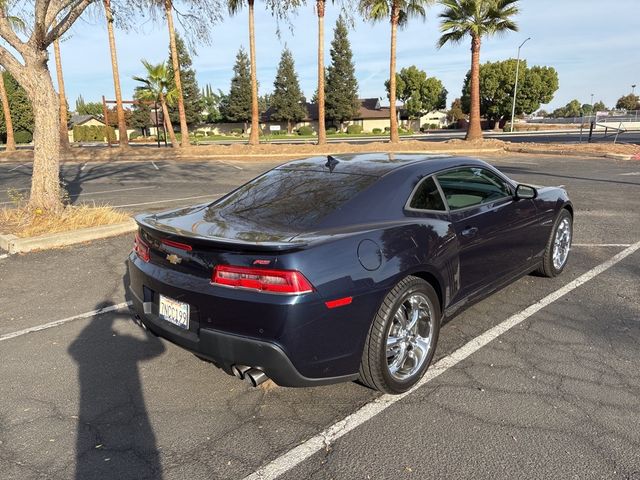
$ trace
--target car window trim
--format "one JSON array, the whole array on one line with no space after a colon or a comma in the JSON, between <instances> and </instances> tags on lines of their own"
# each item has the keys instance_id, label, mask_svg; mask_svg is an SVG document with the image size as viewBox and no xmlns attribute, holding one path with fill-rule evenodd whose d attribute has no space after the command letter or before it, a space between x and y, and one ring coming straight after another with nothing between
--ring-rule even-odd
<instances>
[{"instance_id":1,"label":"car window trim","mask_svg":"<svg viewBox=\"0 0 640 480\"><path fill-rule=\"evenodd\" d=\"M513 201L514 191L512 182L492 169L489 169L483 166L473 165L465 165L463 166L458 166L439 171L433 174L432 175L437 186L443 198L448 212L455 213L484 206L490 206L492 207L505 200L509 200ZM486 203L481 203L457 209L451 209L449 205L443 190L437 177L438 175L447 173L453 171L464 169L470 169L473 168L477 168L488 171L500 178L507 186L509 190L509 195Z\"/></svg>"},{"instance_id":2,"label":"car window trim","mask_svg":"<svg viewBox=\"0 0 640 480\"><path fill-rule=\"evenodd\" d=\"M442 189L436 178L435 174L431 174L425 176L418 181L417 185L413 189L405 205L404 210L412 212L423 213L427 213L448 214L450 210ZM415 208L410 206L413 198L422 184L430 178L433 179L440 196L443 204L445 208L444 210L424 209Z\"/></svg>"}]
</instances>

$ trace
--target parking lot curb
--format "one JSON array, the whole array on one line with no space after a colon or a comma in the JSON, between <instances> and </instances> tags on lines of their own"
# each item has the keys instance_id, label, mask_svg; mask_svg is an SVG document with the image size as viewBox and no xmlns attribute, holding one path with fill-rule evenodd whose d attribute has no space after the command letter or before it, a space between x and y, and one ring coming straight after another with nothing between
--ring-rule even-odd
<instances>
[{"instance_id":1,"label":"parking lot curb","mask_svg":"<svg viewBox=\"0 0 640 480\"><path fill-rule=\"evenodd\" d=\"M137 229L137 225L132 218L126 222L110 225L86 228L72 231L44 235L35 237L21 238L11 235L0 235L0 248L4 249L10 254L31 252L32 251L66 246L89 241L96 240L133 232Z\"/></svg>"},{"instance_id":2,"label":"parking lot curb","mask_svg":"<svg viewBox=\"0 0 640 480\"><path fill-rule=\"evenodd\" d=\"M523 147L511 147L507 146L503 150L513 153L519 153L543 155L574 156L597 158L607 158L619 160L632 160L633 156L628 154L608 153L604 152L602 153L580 152L569 150L535 149Z\"/></svg>"}]
</instances>

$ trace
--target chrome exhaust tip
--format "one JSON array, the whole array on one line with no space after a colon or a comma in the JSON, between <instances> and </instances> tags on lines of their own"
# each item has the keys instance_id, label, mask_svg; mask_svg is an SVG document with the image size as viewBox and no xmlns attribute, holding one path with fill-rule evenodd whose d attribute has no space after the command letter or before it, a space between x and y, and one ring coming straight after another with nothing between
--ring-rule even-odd
<instances>
[{"instance_id":1,"label":"chrome exhaust tip","mask_svg":"<svg viewBox=\"0 0 640 480\"><path fill-rule=\"evenodd\" d=\"M252 368L246 372L244 378L254 387L256 387L268 380L268 376L262 371L254 368Z\"/></svg>"},{"instance_id":2,"label":"chrome exhaust tip","mask_svg":"<svg viewBox=\"0 0 640 480\"><path fill-rule=\"evenodd\" d=\"M245 374L252 369L251 368L251 367L244 365L233 365L231 368L233 375L240 379L245 379Z\"/></svg>"}]
</instances>

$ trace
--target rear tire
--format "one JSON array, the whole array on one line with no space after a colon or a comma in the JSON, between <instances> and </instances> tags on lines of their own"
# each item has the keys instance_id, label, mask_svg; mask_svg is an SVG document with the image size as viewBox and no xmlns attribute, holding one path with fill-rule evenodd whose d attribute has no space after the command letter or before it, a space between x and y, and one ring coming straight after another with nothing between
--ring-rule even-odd
<instances>
[{"instance_id":1,"label":"rear tire","mask_svg":"<svg viewBox=\"0 0 640 480\"><path fill-rule=\"evenodd\" d=\"M536 272L541 275L550 278L556 277L561 274L567 264L573 236L573 218L570 212L566 209L562 209L555 222L546 246L541 265Z\"/></svg>"},{"instance_id":2,"label":"rear tire","mask_svg":"<svg viewBox=\"0 0 640 480\"><path fill-rule=\"evenodd\" d=\"M424 375L432 360L438 340L441 316L439 300L434 288L426 281L418 277L408 276L398 283L386 296L373 321L365 343L359 374L360 381L368 387L388 394L397 394L405 392L415 385Z\"/></svg>"}]
</instances>

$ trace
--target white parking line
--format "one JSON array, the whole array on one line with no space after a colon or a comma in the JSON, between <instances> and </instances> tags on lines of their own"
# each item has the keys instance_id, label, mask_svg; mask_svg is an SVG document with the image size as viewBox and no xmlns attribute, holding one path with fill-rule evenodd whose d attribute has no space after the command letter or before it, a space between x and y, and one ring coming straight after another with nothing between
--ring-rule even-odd
<instances>
[{"instance_id":1,"label":"white parking line","mask_svg":"<svg viewBox=\"0 0 640 480\"><path fill-rule=\"evenodd\" d=\"M12 172L23 166L25 164L19 164L19 165L9 170L9 172Z\"/></svg>"},{"instance_id":2,"label":"white parking line","mask_svg":"<svg viewBox=\"0 0 640 480\"><path fill-rule=\"evenodd\" d=\"M156 170L160 170L160 168L156 165L154 161L151 161L151 163Z\"/></svg>"},{"instance_id":3,"label":"white parking line","mask_svg":"<svg viewBox=\"0 0 640 480\"><path fill-rule=\"evenodd\" d=\"M129 306L130 302L122 303L84 313L78 315L55 321L6 334L0 336L0 341L3 341L18 337L23 335L59 326L73 321L103 314L123 309Z\"/></svg>"},{"instance_id":4,"label":"white parking line","mask_svg":"<svg viewBox=\"0 0 640 480\"><path fill-rule=\"evenodd\" d=\"M218 162L232 167L238 170L243 170L243 168L228 162L223 160L218 160Z\"/></svg>"},{"instance_id":5,"label":"white parking line","mask_svg":"<svg viewBox=\"0 0 640 480\"><path fill-rule=\"evenodd\" d=\"M139 190L144 189L157 188L154 186L142 186L140 187L134 187L117 189L102 191L85 193L83 192L79 195L82 197L92 195L96 195L110 193Z\"/></svg>"},{"instance_id":6,"label":"white parking line","mask_svg":"<svg viewBox=\"0 0 640 480\"><path fill-rule=\"evenodd\" d=\"M608 247L618 247L622 248L625 247L629 247L632 245L630 244L619 244L611 243L609 244L603 243L599 244L573 244L572 247L583 247L587 248Z\"/></svg>"},{"instance_id":7,"label":"white parking line","mask_svg":"<svg viewBox=\"0 0 640 480\"><path fill-rule=\"evenodd\" d=\"M169 203L179 201L191 200L195 199L206 198L210 198L214 200L220 197L222 195L201 195L199 196L187 197L171 199L155 201L145 202L132 204L118 205L113 206L113 208L123 208L128 207L141 206L155 204Z\"/></svg>"},{"instance_id":8,"label":"white parking line","mask_svg":"<svg viewBox=\"0 0 640 480\"><path fill-rule=\"evenodd\" d=\"M637 242L608 260L590 270L571 282L480 335L449 355L443 358L430 368L420 382L406 393L397 396L389 395L384 395L365 405L354 413L348 416L269 463L243 480L266 480L275 479L294 468L302 462L321 450L326 449L337 440L409 395L422 386L436 378L500 336L518 325L539 311L607 270L640 249L640 242Z\"/></svg>"}]
</instances>

